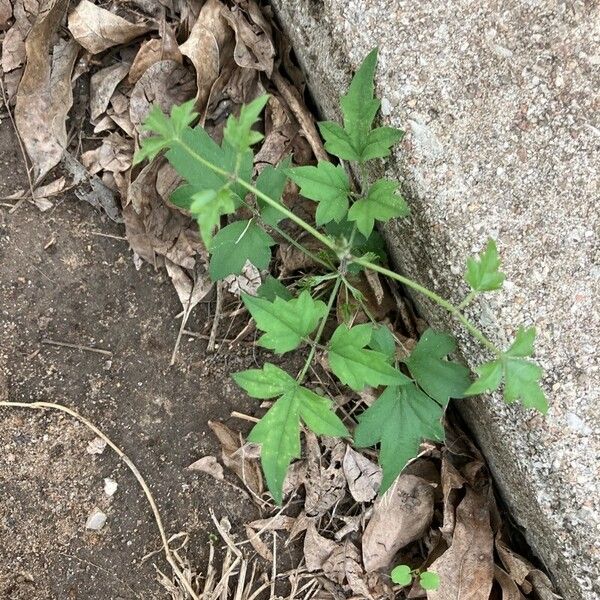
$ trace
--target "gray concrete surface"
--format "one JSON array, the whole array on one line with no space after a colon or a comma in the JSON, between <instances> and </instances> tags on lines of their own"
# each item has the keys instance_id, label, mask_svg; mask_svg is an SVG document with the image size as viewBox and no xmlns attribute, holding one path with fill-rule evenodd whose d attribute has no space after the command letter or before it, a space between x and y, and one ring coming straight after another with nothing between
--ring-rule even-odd
<instances>
[{"instance_id":1,"label":"gray concrete surface","mask_svg":"<svg viewBox=\"0 0 600 600\"><path fill-rule=\"evenodd\" d=\"M493 0L487 1L273 0L308 77L309 87L326 118L338 116L338 98L364 55L374 46L381 48L376 88L382 100L382 121L407 130L407 137L384 169L401 180L413 212L411 219L388 227L386 234L397 268L454 300L461 299L467 289L461 279L467 255L480 250L489 236L497 238L508 282L503 290L474 305L470 313L499 344L507 342L519 326L536 325L539 335L537 357L546 371L544 383L552 405L546 419L518 406L505 407L498 398L481 398L464 404L464 413L480 441L505 498L532 546L568 600L597 599L600 594L600 443L598 341L600 328L598 246L600 128L598 121L600 78L600 5L594 2ZM434 326L454 329L468 364L475 365L484 357L479 347L458 331L437 308L418 299L421 309Z\"/></svg>"}]
</instances>

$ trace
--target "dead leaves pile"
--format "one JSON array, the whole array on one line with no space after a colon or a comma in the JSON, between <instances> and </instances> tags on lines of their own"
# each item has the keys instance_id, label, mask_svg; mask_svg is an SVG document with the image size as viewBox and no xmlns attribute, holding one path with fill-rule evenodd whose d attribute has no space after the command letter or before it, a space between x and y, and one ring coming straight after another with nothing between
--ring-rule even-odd
<instances>
[{"instance_id":1,"label":"dead leaves pile","mask_svg":"<svg viewBox=\"0 0 600 600\"><path fill-rule=\"evenodd\" d=\"M457 426L447 426L447 445L423 444L420 454L404 471L384 496L377 496L382 476L374 455L361 454L340 439L326 438L319 440L309 431L305 432L304 458L292 465L284 487L284 508L277 510L268 502L258 468L258 451L238 433L221 424L210 423L221 444L223 464L234 474L266 516L246 525L247 541L263 559L272 562L277 545L297 558L296 576L310 578L314 583L314 597L323 600L362 599L427 598L431 600L523 600L530 598L553 600L558 598L545 574L511 548L511 538L495 499L489 474L482 456ZM442 581L438 590L423 591L416 578L412 586L402 588L391 583L390 572L396 564L408 564L414 569L435 571ZM190 466L222 481L227 475L216 458L208 456Z\"/></svg>"},{"instance_id":2,"label":"dead leaves pile","mask_svg":"<svg viewBox=\"0 0 600 600\"><path fill-rule=\"evenodd\" d=\"M29 173L30 189L18 192L10 198L34 201L41 210L51 210L59 193L73 188L78 197L103 210L113 220L123 222L137 268L145 260L156 268L166 266L180 296L198 301L211 289L206 274L206 252L199 240L196 224L169 202L170 194L181 181L166 160L159 158L142 168L132 168L132 157L144 134L141 124L154 104L167 112L174 105L195 97L202 124L219 141L227 116L267 90L272 96L264 118L265 141L256 159L257 171L292 154L299 165L313 159L311 147L322 149L312 119L302 103L300 94L279 71L288 69L295 84L303 85L289 59L290 49L272 23L270 13L252 0L114 0L104 3L87 0L0 0L1 81L5 103L14 113L16 128L31 166ZM235 294L253 282L231 281L228 286ZM191 303L183 299L184 311L189 312Z\"/></svg>"}]
</instances>

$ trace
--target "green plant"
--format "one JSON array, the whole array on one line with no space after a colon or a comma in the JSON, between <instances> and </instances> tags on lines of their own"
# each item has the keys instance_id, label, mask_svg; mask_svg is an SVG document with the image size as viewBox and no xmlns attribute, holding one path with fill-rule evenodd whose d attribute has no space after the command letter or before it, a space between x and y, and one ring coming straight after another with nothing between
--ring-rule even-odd
<instances>
[{"instance_id":1,"label":"green plant","mask_svg":"<svg viewBox=\"0 0 600 600\"><path fill-rule=\"evenodd\" d=\"M411 584L414 577L418 576L419 580L419 583L424 590L435 590L439 588L440 583L440 579L437 573L430 571L426 571L412 570L409 565L401 564L394 568L391 573L391 578L394 583L403 586L407 586Z\"/></svg>"},{"instance_id":2,"label":"green plant","mask_svg":"<svg viewBox=\"0 0 600 600\"><path fill-rule=\"evenodd\" d=\"M220 146L200 127L193 127L196 116L191 102L173 108L170 117L154 108L144 126L155 135L144 139L135 160L153 159L162 151L186 183L174 192L172 202L190 212L197 220L202 238L211 254L210 273L215 280L240 272L247 260L262 270L268 266L276 234L297 246L323 268L322 274L303 280L303 291L296 297L271 276L260 289L258 296L241 296L262 335L257 343L279 355L307 345L308 353L304 366L295 377L268 362L264 367L235 374L234 379L251 397L276 400L248 438L262 446L261 460L270 491L279 504L282 499L282 485L291 460L300 456L300 424L321 435L349 436L349 432L333 410L332 401L308 389L303 383L318 350L325 352L331 370L341 382L357 392L368 386L386 386L376 402L361 415L354 434L357 446L381 445L380 460L384 474L381 492L385 492L409 460L414 457L423 438L442 440L444 435L441 419L448 400L499 388L504 378L504 399L510 403L520 398L524 405L545 412L547 404L539 384L541 369L527 358L533 354L534 328L519 331L512 346L503 353L464 315L464 309L477 295L500 288L503 281L497 249L492 240L480 257L469 259L465 278L471 289L465 300L456 306L423 286L385 267L375 224L409 213L396 182L388 180L368 181L364 163L387 156L403 132L389 127L372 127L380 103L374 96L373 78L377 56L376 50L367 56L341 101L344 125L328 122L319 124L328 152L358 166L360 184L353 186L345 169L324 161L314 166L291 167L289 163L264 169L254 182L252 176L253 146L264 137L252 128L269 98L263 95L242 108L238 117L229 116ZM360 292L350 283L351 276L366 268L427 296L451 314L487 349L493 358L476 369L479 379L471 383L468 368L448 359L456 344L450 335L427 331L408 358L397 361L395 334L372 319L369 324L353 324L354 305L371 317ZM301 194L317 203L315 227L287 208L281 198L288 176L299 186ZM290 237L278 224L285 218L292 221L314 237L323 249L315 253ZM325 325L340 292L353 302L346 302L346 322L339 324L328 341L323 340ZM230 223L221 227L224 215Z\"/></svg>"}]
</instances>

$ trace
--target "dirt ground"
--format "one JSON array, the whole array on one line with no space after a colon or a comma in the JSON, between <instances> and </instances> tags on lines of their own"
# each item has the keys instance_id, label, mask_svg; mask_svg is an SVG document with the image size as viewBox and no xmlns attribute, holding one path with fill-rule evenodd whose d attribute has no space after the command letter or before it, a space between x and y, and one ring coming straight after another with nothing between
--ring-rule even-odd
<instances>
[{"instance_id":1,"label":"dirt ground","mask_svg":"<svg viewBox=\"0 0 600 600\"><path fill-rule=\"evenodd\" d=\"M206 357L204 340L184 338L175 367L168 366L177 334L180 305L167 275L145 265L136 272L122 228L69 194L45 214L26 204L10 215L8 206L0 206L0 398L15 401L50 401L68 405L90 419L133 459L152 489L169 533L185 531L192 535L188 555L195 567L202 571L207 554L209 534L214 532L208 508L238 525L258 515L246 496L230 485L216 483L210 476L187 471L185 467L203 455L219 453L219 448L207 425L207 419L228 419L232 409L252 414L257 408L233 383L228 374L254 365L256 358L248 345ZM85 449L95 435L69 417L57 413L0 408L0 598L37 600L166 598L165 592L156 582L155 564L168 574L168 567L159 555L142 563L143 556L160 547L157 529L138 483L110 449L94 456ZM5 196L26 185L21 157L8 120L0 125L0 196ZM109 516L105 526L99 533L85 530L86 518L96 506ZM96 347L112 351L112 356L44 344L45 339ZM210 317L208 304L198 306L187 327L199 331ZM119 487L112 498L104 493L104 477L115 479ZM237 428L245 428L239 420L231 422Z\"/></svg>"}]
</instances>

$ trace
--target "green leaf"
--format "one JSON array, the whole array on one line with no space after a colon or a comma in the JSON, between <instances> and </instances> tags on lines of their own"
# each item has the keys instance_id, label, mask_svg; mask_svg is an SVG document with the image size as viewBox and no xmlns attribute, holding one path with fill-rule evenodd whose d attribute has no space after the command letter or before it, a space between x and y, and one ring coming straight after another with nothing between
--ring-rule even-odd
<instances>
[{"instance_id":1,"label":"green leaf","mask_svg":"<svg viewBox=\"0 0 600 600\"><path fill-rule=\"evenodd\" d=\"M298 391L299 387L294 387L279 398L260 421L255 425L248 437L248 441L261 444L261 462L268 486L277 504L282 504L282 491L284 479L292 459L299 458L301 453L300 436L300 405L301 397Z\"/></svg>"},{"instance_id":2,"label":"green leaf","mask_svg":"<svg viewBox=\"0 0 600 600\"><path fill-rule=\"evenodd\" d=\"M259 329L265 332L258 341L259 345L270 349L279 354L293 350L298 347L301 341L315 330L321 318L326 317L327 307L322 301L313 299L308 291L303 291L299 297L286 301L278 297L271 302L267 300L243 294L242 300L254 318Z\"/></svg>"},{"instance_id":3,"label":"green leaf","mask_svg":"<svg viewBox=\"0 0 600 600\"><path fill-rule=\"evenodd\" d=\"M355 222L359 231L367 238L373 230L375 219L384 222L394 217L405 216L408 214L408 207L403 197L395 192L399 184L393 181L385 180L379 180L371 186L366 197L359 200L352 205L348 213L348 219Z\"/></svg>"},{"instance_id":4,"label":"green leaf","mask_svg":"<svg viewBox=\"0 0 600 600\"><path fill-rule=\"evenodd\" d=\"M383 470L383 478L379 494L385 493L408 462L417 455L421 441L425 439L440 441L444 440L444 430L441 423L443 409L428 396L421 391L412 382L404 385L388 387L375 402L375 403L358 417L359 423L355 431L355 443L359 448L381 443L379 463Z\"/></svg>"},{"instance_id":5,"label":"green leaf","mask_svg":"<svg viewBox=\"0 0 600 600\"><path fill-rule=\"evenodd\" d=\"M419 578L419 582L421 586L424 590L437 590L440 585L440 577L437 573L430 571L425 571L420 574Z\"/></svg>"},{"instance_id":6,"label":"green leaf","mask_svg":"<svg viewBox=\"0 0 600 600\"><path fill-rule=\"evenodd\" d=\"M315 434L334 437L345 437L349 435L348 430L340 419L332 410L333 403L330 399L322 397L307 388L300 387L299 392L301 396L300 413L302 420Z\"/></svg>"},{"instance_id":7,"label":"green leaf","mask_svg":"<svg viewBox=\"0 0 600 600\"><path fill-rule=\"evenodd\" d=\"M332 402L301 386L284 371L267 363L262 370L255 369L235 374L233 379L254 397L266 398L281 394L281 396L251 431L248 440L261 445L261 461L269 489L278 504L282 502L282 489L288 467L292 459L300 457L300 419L316 434L331 436L349 436L348 431L342 422L332 410Z\"/></svg>"},{"instance_id":8,"label":"green leaf","mask_svg":"<svg viewBox=\"0 0 600 600\"><path fill-rule=\"evenodd\" d=\"M339 325L328 343L328 359L331 369L340 380L357 392L367 386L372 386L401 384L410 380L389 364L386 355L381 352L365 349L370 344L373 327L368 324L357 325L349 329L346 324Z\"/></svg>"},{"instance_id":9,"label":"green leaf","mask_svg":"<svg viewBox=\"0 0 600 600\"><path fill-rule=\"evenodd\" d=\"M362 151L362 160L365 161L377 158L383 158L391 155L391 147L400 141L404 136L404 131L390 127L380 127L373 130L368 134L365 146Z\"/></svg>"},{"instance_id":10,"label":"green leaf","mask_svg":"<svg viewBox=\"0 0 600 600\"><path fill-rule=\"evenodd\" d=\"M191 100L180 105L173 106L170 118L166 116L158 106L154 106L144 122L143 129L157 134L142 140L140 149L136 153L134 157L133 164L137 164L147 158L152 159L162 150L170 146L180 133L193 122L198 115L194 110L195 101Z\"/></svg>"},{"instance_id":11,"label":"green leaf","mask_svg":"<svg viewBox=\"0 0 600 600\"><path fill-rule=\"evenodd\" d=\"M210 246L211 255L209 269L210 275L213 281L222 279L232 274L236 275L241 273L247 260L251 262L257 269L262 270L267 268L271 259L271 252L270 247L276 242L252 220L241 220L226 226L216 234Z\"/></svg>"},{"instance_id":12,"label":"green leaf","mask_svg":"<svg viewBox=\"0 0 600 600\"><path fill-rule=\"evenodd\" d=\"M393 583L404 586L410 585L412 581L412 572L411 568L407 565L398 565L392 570L391 574L391 578Z\"/></svg>"},{"instance_id":13,"label":"green leaf","mask_svg":"<svg viewBox=\"0 0 600 600\"><path fill-rule=\"evenodd\" d=\"M436 332L428 328L421 337L411 354L405 361L413 377L424 391L444 406L448 403L449 398L462 398L470 384L469 369L461 364L447 360L446 357L456 349L456 343L452 336Z\"/></svg>"},{"instance_id":14,"label":"green leaf","mask_svg":"<svg viewBox=\"0 0 600 600\"><path fill-rule=\"evenodd\" d=\"M292 159L288 157L281 162L275 167L268 165L264 168L256 179L255 186L262 193L279 203L280 203L287 180L287 171ZM262 220L268 225L274 226L278 224L284 217L281 212L272 206L264 202L261 198L257 198L257 202L260 208Z\"/></svg>"},{"instance_id":15,"label":"green leaf","mask_svg":"<svg viewBox=\"0 0 600 600\"><path fill-rule=\"evenodd\" d=\"M260 399L267 399L282 395L297 385L297 382L287 373L278 367L270 363L265 363L262 369L252 369L232 374L234 381L252 397Z\"/></svg>"},{"instance_id":16,"label":"green leaf","mask_svg":"<svg viewBox=\"0 0 600 600\"><path fill-rule=\"evenodd\" d=\"M393 334L387 326L381 324L373 328L371 339L369 345L372 349L380 352L385 355L388 362L393 363L395 358L396 350L396 342Z\"/></svg>"},{"instance_id":17,"label":"green leaf","mask_svg":"<svg viewBox=\"0 0 600 600\"><path fill-rule=\"evenodd\" d=\"M350 190L350 183L344 168L325 161L319 161L317 166L306 166L293 168L288 170L289 176L300 188L300 193L305 197L319 203L316 212L316 221L318 225L334 221L338 222L343 219L348 210Z\"/></svg>"},{"instance_id":18,"label":"green leaf","mask_svg":"<svg viewBox=\"0 0 600 600\"><path fill-rule=\"evenodd\" d=\"M480 292L496 290L501 288L505 277L504 273L499 271L500 261L495 241L490 239L484 252L479 255L479 260L470 256L467 260L467 270L464 278L471 287L473 291Z\"/></svg>"},{"instance_id":19,"label":"green leaf","mask_svg":"<svg viewBox=\"0 0 600 600\"><path fill-rule=\"evenodd\" d=\"M477 395L489 391L495 390L501 385L503 374L502 362L499 360L484 363L474 369L478 375L478 379L471 384L465 391L465 396Z\"/></svg>"},{"instance_id":20,"label":"green leaf","mask_svg":"<svg viewBox=\"0 0 600 600\"><path fill-rule=\"evenodd\" d=\"M505 353L507 356L516 357L528 357L532 355L534 351L534 343L536 335L535 327L531 327L527 329L519 328L513 343Z\"/></svg>"},{"instance_id":21,"label":"green leaf","mask_svg":"<svg viewBox=\"0 0 600 600\"><path fill-rule=\"evenodd\" d=\"M268 275L263 283L259 287L257 291L257 297L263 298L272 302L278 297L284 300L289 300L293 298L292 293L277 279L271 275Z\"/></svg>"},{"instance_id":22,"label":"green leaf","mask_svg":"<svg viewBox=\"0 0 600 600\"><path fill-rule=\"evenodd\" d=\"M402 138L403 132L390 127L384 127L372 129L373 122L380 105L380 101L374 97L374 85L373 81L377 60L377 50L375 49L369 53L356 73L346 94L342 97L340 102L343 115L344 127L332 122L319 123L319 127L325 142L325 149L329 152L344 160L352 160L362 162L375 158L388 156L392 145Z\"/></svg>"},{"instance_id":23,"label":"green leaf","mask_svg":"<svg viewBox=\"0 0 600 600\"><path fill-rule=\"evenodd\" d=\"M269 99L269 95L264 95L257 98L248 104L242 106L238 117L230 115L227 121L223 134L224 140L233 148L238 152L246 152L253 145L262 140L264 136L259 132L252 130L253 125L255 124Z\"/></svg>"},{"instance_id":24,"label":"green leaf","mask_svg":"<svg viewBox=\"0 0 600 600\"><path fill-rule=\"evenodd\" d=\"M195 192L191 197L191 203L189 207L190 212L198 223L201 236L206 246L210 247L212 240L212 235L214 230L219 224L221 215L233 213L236 208L235 196L229 188L222 188L218 191L210 190Z\"/></svg>"}]
</instances>

